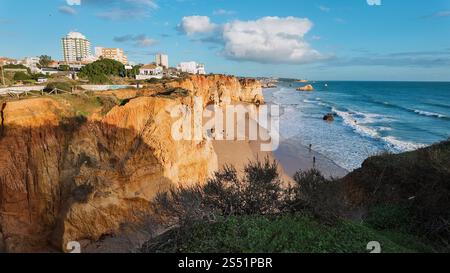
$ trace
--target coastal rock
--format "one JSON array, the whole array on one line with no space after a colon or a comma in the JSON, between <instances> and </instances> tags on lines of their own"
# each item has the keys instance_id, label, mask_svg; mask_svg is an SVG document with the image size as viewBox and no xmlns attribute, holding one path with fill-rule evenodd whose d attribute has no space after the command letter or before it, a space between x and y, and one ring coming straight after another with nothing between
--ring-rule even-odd
<instances>
[{"instance_id":1,"label":"coastal rock","mask_svg":"<svg viewBox=\"0 0 450 273\"><path fill-rule=\"evenodd\" d=\"M307 85L302 87L297 88L297 91L314 91L314 87L311 85Z\"/></svg>"},{"instance_id":2,"label":"coastal rock","mask_svg":"<svg viewBox=\"0 0 450 273\"><path fill-rule=\"evenodd\" d=\"M261 86L257 81L238 79L226 76L194 76L179 83L192 93L186 98L138 97L121 106L116 106L103 116L97 114L86 118L71 114L72 109L65 101L49 98L40 98L9 102L4 110L5 131L0 140L0 216L0 229L4 235L7 252L45 251L49 241L59 250L64 250L67 242L83 239L97 240L106 234L114 234L122 224L141 220L142 216L150 213L149 202L157 193L179 185L188 186L205 181L218 167L217 157L211 142L207 140L177 141L171 137L171 127L174 121L167 109L173 106L183 104L189 107L193 105L192 95L197 94L207 98L216 93L221 102L243 101L254 102L262 101ZM212 102L206 99L205 104Z\"/></svg>"},{"instance_id":3,"label":"coastal rock","mask_svg":"<svg viewBox=\"0 0 450 273\"><path fill-rule=\"evenodd\" d=\"M334 119L334 115L331 113L326 114L323 118L323 120L328 122L332 122L336 119Z\"/></svg>"},{"instance_id":4,"label":"coastal rock","mask_svg":"<svg viewBox=\"0 0 450 273\"><path fill-rule=\"evenodd\" d=\"M262 84L262 88L270 89L271 88L277 88L277 85L274 83L268 82L270 83L264 83Z\"/></svg>"}]
</instances>

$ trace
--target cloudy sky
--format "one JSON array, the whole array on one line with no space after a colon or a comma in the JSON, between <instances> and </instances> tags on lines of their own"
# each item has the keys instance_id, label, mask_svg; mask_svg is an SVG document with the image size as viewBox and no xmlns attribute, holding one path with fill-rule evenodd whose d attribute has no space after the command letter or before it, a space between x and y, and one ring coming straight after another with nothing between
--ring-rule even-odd
<instances>
[{"instance_id":1,"label":"cloudy sky","mask_svg":"<svg viewBox=\"0 0 450 273\"><path fill-rule=\"evenodd\" d=\"M0 56L20 58L44 54L50 55L55 59L62 59L60 39L70 31L78 31L87 36L93 46L123 47L131 60L137 63L148 63L153 61L153 53L166 52L173 67L177 62L194 60L206 64L208 72L232 74L246 76L272 76L335 80L450 80L450 0L257 0L50 0L27 1L0 0Z\"/></svg>"}]
</instances>

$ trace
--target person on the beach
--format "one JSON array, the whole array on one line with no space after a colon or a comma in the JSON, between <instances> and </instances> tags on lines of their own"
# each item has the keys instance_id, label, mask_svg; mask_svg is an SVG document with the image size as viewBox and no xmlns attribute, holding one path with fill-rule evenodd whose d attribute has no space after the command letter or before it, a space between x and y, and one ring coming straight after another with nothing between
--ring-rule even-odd
<instances>
[{"instance_id":1,"label":"person on the beach","mask_svg":"<svg viewBox=\"0 0 450 273\"><path fill-rule=\"evenodd\" d=\"M309 151L311 154L312 150L312 144L309 144Z\"/></svg>"},{"instance_id":2,"label":"person on the beach","mask_svg":"<svg viewBox=\"0 0 450 273\"><path fill-rule=\"evenodd\" d=\"M314 155L313 160L313 169L317 168L316 167L316 158Z\"/></svg>"}]
</instances>

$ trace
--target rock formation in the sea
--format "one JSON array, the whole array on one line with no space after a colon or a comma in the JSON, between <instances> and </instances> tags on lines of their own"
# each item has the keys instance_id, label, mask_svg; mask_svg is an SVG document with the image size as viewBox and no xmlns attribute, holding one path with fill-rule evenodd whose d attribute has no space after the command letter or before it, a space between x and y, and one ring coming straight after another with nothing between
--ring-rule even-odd
<instances>
[{"instance_id":1,"label":"rock formation in the sea","mask_svg":"<svg viewBox=\"0 0 450 273\"><path fill-rule=\"evenodd\" d=\"M323 120L328 122L332 122L336 119L334 119L334 115L331 113L326 114L323 118Z\"/></svg>"},{"instance_id":2,"label":"rock formation in the sea","mask_svg":"<svg viewBox=\"0 0 450 273\"><path fill-rule=\"evenodd\" d=\"M307 85L302 87L297 88L297 91L314 91L314 87L311 85Z\"/></svg>"},{"instance_id":3,"label":"rock formation in the sea","mask_svg":"<svg viewBox=\"0 0 450 273\"><path fill-rule=\"evenodd\" d=\"M159 192L181 183L185 186L200 183L218 168L217 158L211 142L206 140L176 141L171 137L171 127L174 121L167 109L178 104L193 106L193 95L204 96L205 104L217 102L222 104L241 101L250 102L263 102L260 83L253 80L241 80L226 76L195 76L172 84L189 90L187 97L139 96L114 107L103 115L97 112L86 117L78 115L73 108L75 101L50 97L8 102L4 110L4 132L0 139L0 238L9 252L44 251L49 241L59 250L64 250L66 242L84 239L96 240L106 234L114 234L120 227L122 223L139 221L141 216L149 212L148 202ZM86 105L77 105L84 110ZM116 91L119 98L122 91Z\"/></svg>"},{"instance_id":4,"label":"rock formation in the sea","mask_svg":"<svg viewBox=\"0 0 450 273\"><path fill-rule=\"evenodd\" d=\"M262 84L262 88L270 89L271 88L275 88L278 86L274 83L268 82L269 83L264 83Z\"/></svg>"}]
</instances>

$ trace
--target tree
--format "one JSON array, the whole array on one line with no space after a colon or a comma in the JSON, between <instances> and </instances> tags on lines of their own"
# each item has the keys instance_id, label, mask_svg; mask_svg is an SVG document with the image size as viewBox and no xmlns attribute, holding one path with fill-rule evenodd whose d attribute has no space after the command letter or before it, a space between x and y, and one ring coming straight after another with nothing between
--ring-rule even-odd
<instances>
[{"instance_id":1,"label":"tree","mask_svg":"<svg viewBox=\"0 0 450 273\"><path fill-rule=\"evenodd\" d=\"M65 71L69 71L70 70L70 66L68 65L61 65L59 68L60 70Z\"/></svg>"},{"instance_id":2,"label":"tree","mask_svg":"<svg viewBox=\"0 0 450 273\"><path fill-rule=\"evenodd\" d=\"M17 72L16 74L15 72L14 79L16 81L22 81L31 80L32 78L31 76L23 72Z\"/></svg>"},{"instance_id":3,"label":"tree","mask_svg":"<svg viewBox=\"0 0 450 273\"><path fill-rule=\"evenodd\" d=\"M42 55L41 54L39 63L41 67L48 67L48 65L52 62L52 58L50 56L46 55Z\"/></svg>"},{"instance_id":4,"label":"tree","mask_svg":"<svg viewBox=\"0 0 450 273\"><path fill-rule=\"evenodd\" d=\"M79 76L83 78L87 78L92 83L102 84L103 83L110 83L109 76L116 76L125 77L126 73L125 72L125 66L120 62L110 59L101 59L83 67L80 71Z\"/></svg>"},{"instance_id":5,"label":"tree","mask_svg":"<svg viewBox=\"0 0 450 273\"><path fill-rule=\"evenodd\" d=\"M134 65L132 69L128 71L128 77L132 78L136 78L134 77L139 74L139 69L143 66L141 65Z\"/></svg>"}]
</instances>

